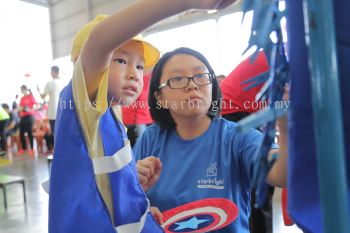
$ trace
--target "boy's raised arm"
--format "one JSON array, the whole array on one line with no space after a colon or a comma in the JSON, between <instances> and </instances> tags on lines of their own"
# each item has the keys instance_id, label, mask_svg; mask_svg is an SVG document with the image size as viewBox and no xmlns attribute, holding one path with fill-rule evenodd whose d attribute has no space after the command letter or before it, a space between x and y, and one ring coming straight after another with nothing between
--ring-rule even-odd
<instances>
[{"instance_id":1,"label":"boy's raised arm","mask_svg":"<svg viewBox=\"0 0 350 233\"><path fill-rule=\"evenodd\" d=\"M90 98L94 96L99 86L101 75L105 69L109 66L110 59L113 51L134 36L155 23L165 18L191 8L204 9L222 9L232 4L236 0L151 0L140 0L132 4L113 14L94 28L81 54L81 61L84 68L87 90L88 94Z\"/></svg>"}]
</instances>

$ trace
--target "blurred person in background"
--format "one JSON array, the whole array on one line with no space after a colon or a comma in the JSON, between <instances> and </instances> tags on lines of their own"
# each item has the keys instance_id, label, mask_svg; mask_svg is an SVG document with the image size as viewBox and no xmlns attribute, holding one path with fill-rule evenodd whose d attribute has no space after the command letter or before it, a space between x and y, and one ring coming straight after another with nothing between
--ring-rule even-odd
<instances>
[{"instance_id":1,"label":"blurred person in background","mask_svg":"<svg viewBox=\"0 0 350 233\"><path fill-rule=\"evenodd\" d=\"M40 94L41 98L45 99L47 95L48 97L49 95L48 109L47 114L50 124L52 135L52 140L53 142L54 134L55 123L57 111L59 99L59 95L63 85L59 77L59 67L57 66L52 66L51 69L51 74L52 80L47 83L44 90L44 93L41 93L39 87L37 87L37 89Z\"/></svg>"},{"instance_id":2,"label":"blurred person in background","mask_svg":"<svg viewBox=\"0 0 350 233\"><path fill-rule=\"evenodd\" d=\"M3 107L0 107L0 156L5 156L6 154L7 146L6 144L5 129L7 125L9 120L9 116L8 114Z\"/></svg>"},{"instance_id":3,"label":"blurred person in background","mask_svg":"<svg viewBox=\"0 0 350 233\"><path fill-rule=\"evenodd\" d=\"M222 75L217 75L216 78L219 85L221 85L222 81L224 80L226 76L221 74Z\"/></svg>"},{"instance_id":4,"label":"blurred person in background","mask_svg":"<svg viewBox=\"0 0 350 233\"><path fill-rule=\"evenodd\" d=\"M32 94L31 90L25 85L21 85L21 91L23 95L21 99L19 104L20 108L19 115L20 113L20 136L22 147L19 151L18 154L23 154L24 150L28 150L28 155L32 155L34 154L33 145L33 137L32 130L34 122L35 118L34 120L35 107L37 103L35 99ZM30 144L30 148L31 149L28 149L25 135L27 133L29 140Z\"/></svg>"},{"instance_id":5,"label":"blurred person in background","mask_svg":"<svg viewBox=\"0 0 350 233\"><path fill-rule=\"evenodd\" d=\"M6 139L9 137L11 137L11 144L15 143L19 144L19 139L18 135L19 125L20 120L16 109L13 109L11 112L8 104L4 103L3 105L2 103L2 108L7 112L9 116L9 120L7 125L5 129L5 141L7 141ZM20 146L17 146L17 150L19 147Z\"/></svg>"}]
</instances>

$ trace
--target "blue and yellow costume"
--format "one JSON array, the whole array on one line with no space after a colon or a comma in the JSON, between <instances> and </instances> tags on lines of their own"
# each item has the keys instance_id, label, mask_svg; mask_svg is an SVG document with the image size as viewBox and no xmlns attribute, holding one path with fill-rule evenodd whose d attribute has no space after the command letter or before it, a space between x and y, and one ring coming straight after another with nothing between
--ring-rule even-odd
<instances>
[{"instance_id":1,"label":"blue and yellow costume","mask_svg":"<svg viewBox=\"0 0 350 233\"><path fill-rule=\"evenodd\" d=\"M154 233L163 232L162 228L156 223L149 210L149 203L139 183L135 163L124 128L113 108L109 108L107 100L108 78L108 68L102 75L102 80L99 87L95 106L91 103L87 94L83 67L81 62L78 58L75 63L72 81L61 92L56 121L55 138L55 149L51 172L49 197L49 233L96 233L100 232L109 233L137 233Z\"/></svg>"}]
</instances>

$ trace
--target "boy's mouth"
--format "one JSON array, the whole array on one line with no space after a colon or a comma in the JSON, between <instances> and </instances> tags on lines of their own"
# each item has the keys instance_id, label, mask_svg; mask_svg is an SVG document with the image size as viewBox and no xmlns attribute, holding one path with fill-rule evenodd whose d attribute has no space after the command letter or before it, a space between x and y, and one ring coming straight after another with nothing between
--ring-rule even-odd
<instances>
[{"instance_id":1,"label":"boy's mouth","mask_svg":"<svg viewBox=\"0 0 350 233\"><path fill-rule=\"evenodd\" d=\"M128 95L132 96L136 94L137 94L137 87L133 85L131 85L129 86L123 87L124 92Z\"/></svg>"}]
</instances>

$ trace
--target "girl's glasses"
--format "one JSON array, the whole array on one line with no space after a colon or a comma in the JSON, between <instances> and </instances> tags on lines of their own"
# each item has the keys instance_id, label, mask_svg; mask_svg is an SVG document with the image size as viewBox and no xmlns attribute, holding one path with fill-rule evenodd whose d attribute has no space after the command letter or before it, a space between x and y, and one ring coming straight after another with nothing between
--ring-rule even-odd
<instances>
[{"instance_id":1,"label":"girl's glasses","mask_svg":"<svg viewBox=\"0 0 350 233\"><path fill-rule=\"evenodd\" d=\"M204 86L210 84L215 76L211 73L199 73L201 74L197 74L191 77L184 77L178 76L180 77L175 77L171 78L164 83L160 85L158 89L160 90L162 88L168 86L172 89L181 89L186 88L189 84L191 79L197 86Z\"/></svg>"}]
</instances>

